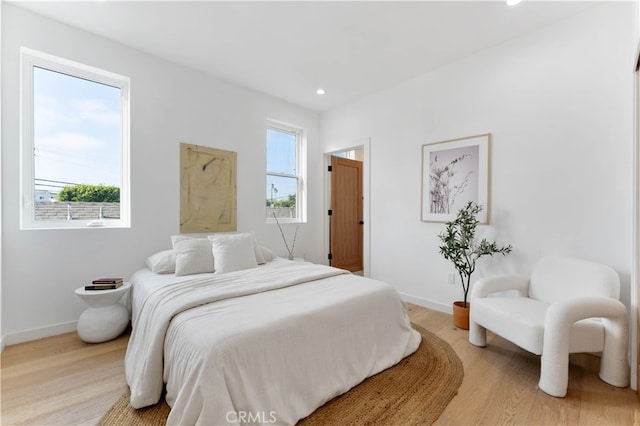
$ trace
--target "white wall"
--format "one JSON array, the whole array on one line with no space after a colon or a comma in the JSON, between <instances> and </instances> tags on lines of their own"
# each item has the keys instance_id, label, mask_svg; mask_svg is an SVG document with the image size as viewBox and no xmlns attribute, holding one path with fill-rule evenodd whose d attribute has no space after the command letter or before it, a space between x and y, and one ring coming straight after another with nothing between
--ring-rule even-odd
<instances>
[{"instance_id":1,"label":"white wall","mask_svg":"<svg viewBox=\"0 0 640 426\"><path fill-rule=\"evenodd\" d=\"M308 129L308 157L320 159L308 163L309 188L308 223L301 226L295 254L317 262L322 262L322 177L317 114L252 91L241 88L39 16L3 2L2 30L2 332L7 344L74 329L75 322L85 306L73 293L74 289L101 275L128 276L143 265L145 257L161 249L170 248L170 235L179 233L179 143L184 142L236 151L238 155L238 228L242 231L255 231L259 241L282 255L286 254L277 226L265 224L265 125L268 118L299 125ZM132 225L130 229L43 230L19 231L19 46L25 46L131 77L131 149Z\"/></svg>"},{"instance_id":2,"label":"white wall","mask_svg":"<svg viewBox=\"0 0 640 426\"><path fill-rule=\"evenodd\" d=\"M506 257L483 259L473 278L496 273L529 273L538 258L547 254L576 256L609 264L621 274L623 302L629 307L632 242L633 61L636 45L633 3L613 3L593 8L582 14L495 47L385 91L321 115L321 129L324 151L331 151L336 142L371 137L371 276L394 284L407 299L448 312L453 301L462 298L460 285L447 285L447 273L454 269L438 252L437 234L445 228L442 224L420 222L421 144L484 133L492 133L491 180L491 225L482 227L482 232L501 243L512 243L515 251Z\"/></svg>"}]
</instances>

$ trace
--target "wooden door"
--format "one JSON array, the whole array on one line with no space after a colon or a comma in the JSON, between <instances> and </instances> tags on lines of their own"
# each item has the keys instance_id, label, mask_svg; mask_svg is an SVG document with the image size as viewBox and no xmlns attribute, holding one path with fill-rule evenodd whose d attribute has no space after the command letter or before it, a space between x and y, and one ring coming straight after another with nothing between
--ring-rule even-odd
<instances>
[{"instance_id":1,"label":"wooden door","mask_svg":"<svg viewBox=\"0 0 640 426\"><path fill-rule=\"evenodd\" d=\"M354 272L363 270L363 201L362 162L339 157L331 156L331 206L330 229L330 265Z\"/></svg>"}]
</instances>

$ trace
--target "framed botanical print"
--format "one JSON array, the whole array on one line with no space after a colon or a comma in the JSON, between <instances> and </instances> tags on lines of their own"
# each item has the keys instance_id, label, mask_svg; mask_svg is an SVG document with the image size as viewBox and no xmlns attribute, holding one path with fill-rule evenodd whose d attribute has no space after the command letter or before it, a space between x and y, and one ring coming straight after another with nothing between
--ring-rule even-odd
<instances>
[{"instance_id":1,"label":"framed botanical print","mask_svg":"<svg viewBox=\"0 0 640 426\"><path fill-rule=\"evenodd\" d=\"M473 136L449 140L422 145L422 175L421 220L427 222L446 222L454 219L458 211L471 200L484 208L477 217L481 224L489 224L489 172L490 134L482 134Z\"/></svg>"}]
</instances>

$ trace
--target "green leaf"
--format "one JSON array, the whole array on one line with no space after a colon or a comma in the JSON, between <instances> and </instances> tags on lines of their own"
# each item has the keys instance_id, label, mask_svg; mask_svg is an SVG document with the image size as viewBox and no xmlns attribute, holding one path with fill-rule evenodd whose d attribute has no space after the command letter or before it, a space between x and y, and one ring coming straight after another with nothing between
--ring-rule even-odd
<instances>
[{"instance_id":1,"label":"green leaf","mask_svg":"<svg viewBox=\"0 0 640 426\"><path fill-rule=\"evenodd\" d=\"M506 255L512 251L512 246L510 245L499 247L496 242L490 242L483 238L478 245L475 242L476 230L477 226L480 222L477 218L478 213L482 210L483 207L473 202L469 202L466 206L459 210L455 219L445 223L445 230L438 234L439 239L442 241L443 245L439 246L439 251L445 259L451 261L458 272L460 276L464 294L464 302L466 306L471 274L475 271L476 261L483 256L499 253Z\"/></svg>"}]
</instances>

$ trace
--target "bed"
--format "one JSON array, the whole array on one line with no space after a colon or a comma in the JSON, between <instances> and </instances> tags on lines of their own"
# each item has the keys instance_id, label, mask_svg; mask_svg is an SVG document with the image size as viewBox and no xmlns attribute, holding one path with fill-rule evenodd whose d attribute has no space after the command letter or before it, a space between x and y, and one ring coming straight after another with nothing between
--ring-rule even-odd
<instances>
[{"instance_id":1,"label":"bed","mask_svg":"<svg viewBox=\"0 0 640 426\"><path fill-rule=\"evenodd\" d=\"M233 423L294 424L330 399L347 391L365 379L395 364L416 350L420 342L420 335L412 329L404 306L397 292L388 284L327 266L277 258L255 267L222 273L202 273L189 275L159 274L147 269L138 270L131 278L132 331L125 359L126 379L131 391L131 406L138 408L156 404L166 389L165 398L171 409L167 424L228 424Z\"/></svg>"}]
</instances>

